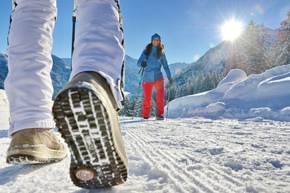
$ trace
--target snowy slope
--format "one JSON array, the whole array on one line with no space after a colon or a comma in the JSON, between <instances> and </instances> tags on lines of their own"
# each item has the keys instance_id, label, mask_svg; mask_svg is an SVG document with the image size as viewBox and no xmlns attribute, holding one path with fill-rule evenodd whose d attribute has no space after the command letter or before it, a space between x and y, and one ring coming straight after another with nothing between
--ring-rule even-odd
<instances>
[{"instance_id":1,"label":"snowy slope","mask_svg":"<svg viewBox=\"0 0 290 193\"><path fill-rule=\"evenodd\" d=\"M7 98L4 90L0 90L0 127L1 125L0 129L2 129L2 130L6 128L6 130L9 126L9 108L8 104L9 106L8 100Z\"/></svg>"},{"instance_id":2,"label":"snowy slope","mask_svg":"<svg viewBox=\"0 0 290 193\"><path fill-rule=\"evenodd\" d=\"M157 121L152 118L148 120L137 118L120 117L122 132L129 161L129 178L125 184L109 189L104 189L96 191L87 191L74 186L70 180L68 172L69 168L69 157L59 163L48 165L20 166L7 165L5 161L6 153L9 143L7 132L9 123L8 102L5 95L5 91L0 90L0 142L1 146L0 153L0 192L22 193L33 192L45 193L56 192L118 192L122 193L135 192L170 192L175 193L179 192L230 193L286 193L290 192L290 140L289 105L289 66L275 68L260 75L254 75L247 77L241 70L233 70L215 90L178 99L170 103L169 114L172 117L183 110L184 115L178 114L186 118L172 118L161 121ZM256 107L257 98L266 101L264 107ZM267 103L267 99L275 98L276 103ZM262 118L266 113L271 120ZM232 119L224 119L230 113ZM198 117L204 114L204 118Z\"/></svg>"}]
</instances>

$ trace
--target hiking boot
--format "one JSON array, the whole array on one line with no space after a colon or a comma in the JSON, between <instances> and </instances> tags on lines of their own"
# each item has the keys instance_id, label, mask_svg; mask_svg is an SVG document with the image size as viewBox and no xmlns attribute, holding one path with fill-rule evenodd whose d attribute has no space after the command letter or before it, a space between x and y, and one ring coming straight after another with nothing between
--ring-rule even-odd
<instances>
[{"instance_id":1,"label":"hiking boot","mask_svg":"<svg viewBox=\"0 0 290 193\"><path fill-rule=\"evenodd\" d=\"M13 134L12 137L9 148L8 147L6 162L10 164L23 164L46 163L55 162L63 160L67 156L67 152L63 145L60 143L52 129L33 128L31 129L27 129L19 131Z\"/></svg>"},{"instance_id":2,"label":"hiking boot","mask_svg":"<svg viewBox=\"0 0 290 193\"><path fill-rule=\"evenodd\" d=\"M156 120L164 120L164 116L160 115L162 116L158 116L157 115Z\"/></svg>"},{"instance_id":3,"label":"hiking boot","mask_svg":"<svg viewBox=\"0 0 290 193\"><path fill-rule=\"evenodd\" d=\"M53 107L53 112L56 123L62 136L68 145L71 154L70 175L71 179L76 186L89 189L93 189L105 187L109 187L123 183L127 180L128 170L128 162L126 156L117 114L117 106L109 85L102 76L95 72L81 72L74 77L62 90L55 99Z\"/></svg>"}]
</instances>

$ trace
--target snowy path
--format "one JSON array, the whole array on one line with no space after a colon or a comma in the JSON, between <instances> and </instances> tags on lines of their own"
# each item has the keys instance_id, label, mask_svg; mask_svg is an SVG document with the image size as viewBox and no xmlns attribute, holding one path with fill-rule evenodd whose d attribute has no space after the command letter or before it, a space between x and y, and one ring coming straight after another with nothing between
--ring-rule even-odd
<instances>
[{"instance_id":1,"label":"snowy path","mask_svg":"<svg viewBox=\"0 0 290 193\"><path fill-rule=\"evenodd\" d=\"M83 190L74 186L70 181L68 173L69 158L61 162L52 165L30 166L12 166L5 163L6 150L9 143L6 130L0 128L0 142L2 146L0 153L0 192L74 192L78 193L87 192L170 192L174 193L181 192L202 192L211 193L215 192L230 193L249 192L253 193L262 192L290 192L290 123L258 119L244 121L228 120L213 120L201 118L173 119L162 121L121 118L121 125L129 162L129 178L125 184L109 189L94 191Z\"/></svg>"},{"instance_id":2,"label":"snowy path","mask_svg":"<svg viewBox=\"0 0 290 193\"><path fill-rule=\"evenodd\" d=\"M137 170L147 171L146 178L147 183L152 179L154 183L145 190L154 191L161 189L165 192L195 192L280 192L290 191L290 149L289 145L290 139L290 132L289 125L280 122L266 121L263 120L256 122L251 121L241 122L230 120L221 120L215 121L203 119L183 119L181 120L168 120L163 122L149 121L144 121L135 125L132 123L123 124L126 144L129 151L129 161L131 170L131 174L140 175Z\"/></svg>"}]
</instances>

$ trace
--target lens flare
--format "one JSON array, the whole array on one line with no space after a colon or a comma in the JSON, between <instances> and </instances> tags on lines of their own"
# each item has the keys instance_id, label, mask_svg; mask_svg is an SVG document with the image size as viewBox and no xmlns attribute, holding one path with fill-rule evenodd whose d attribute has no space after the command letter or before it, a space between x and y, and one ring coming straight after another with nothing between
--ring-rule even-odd
<instances>
[{"instance_id":1,"label":"lens flare","mask_svg":"<svg viewBox=\"0 0 290 193\"><path fill-rule=\"evenodd\" d=\"M263 14L264 14L265 11L263 7L261 6L263 5L257 4L255 7L255 9L258 13Z\"/></svg>"},{"instance_id":2,"label":"lens flare","mask_svg":"<svg viewBox=\"0 0 290 193\"><path fill-rule=\"evenodd\" d=\"M193 56L193 58L194 62L198 60L200 57L201 56L197 54Z\"/></svg>"}]
</instances>

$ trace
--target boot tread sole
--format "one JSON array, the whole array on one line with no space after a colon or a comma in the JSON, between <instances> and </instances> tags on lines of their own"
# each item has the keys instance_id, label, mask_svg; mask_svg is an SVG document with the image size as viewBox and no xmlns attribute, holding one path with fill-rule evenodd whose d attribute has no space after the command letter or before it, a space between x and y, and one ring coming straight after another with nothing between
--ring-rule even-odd
<instances>
[{"instance_id":1,"label":"boot tread sole","mask_svg":"<svg viewBox=\"0 0 290 193\"><path fill-rule=\"evenodd\" d=\"M118 128L111 128L109 115L105 107L94 91L86 87L72 87L60 93L55 100L53 108L53 112L57 126L62 136L68 145L71 155L70 175L71 179L75 185L83 188L92 189L107 187L109 187L123 183L127 180L127 167L116 149L115 142L112 135L112 129L120 129ZM94 174L88 180L86 177L86 173L90 173L88 171ZM79 171L83 171L83 179L80 179L79 175Z\"/></svg>"}]
</instances>

